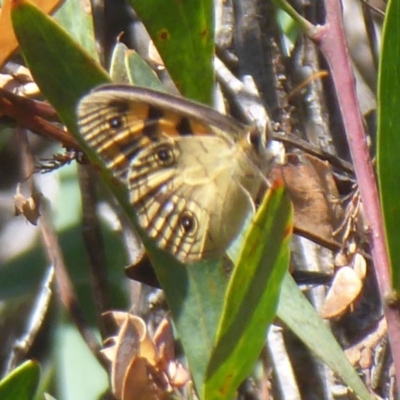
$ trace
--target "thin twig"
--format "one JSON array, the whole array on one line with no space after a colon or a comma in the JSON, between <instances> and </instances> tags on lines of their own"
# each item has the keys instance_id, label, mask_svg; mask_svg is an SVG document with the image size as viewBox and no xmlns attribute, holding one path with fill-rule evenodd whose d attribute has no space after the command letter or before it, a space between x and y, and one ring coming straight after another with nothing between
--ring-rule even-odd
<instances>
[{"instance_id":1,"label":"thin twig","mask_svg":"<svg viewBox=\"0 0 400 400\"><path fill-rule=\"evenodd\" d=\"M50 207L46 198L42 195L40 213L39 226L44 249L51 265L54 267L57 287L61 301L70 314L71 317L85 342L93 354L104 367L106 370L108 363L100 351L101 347L85 318L80 308L70 279L67 271L57 235L54 229L51 219ZM37 189L33 177L33 173L35 168L33 158L29 148L28 142L25 134L18 130L19 136L20 148L23 162L25 176L28 177L32 193L37 193Z\"/></svg>"},{"instance_id":2,"label":"thin twig","mask_svg":"<svg viewBox=\"0 0 400 400\"><path fill-rule=\"evenodd\" d=\"M59 126L57 126L52 122L59 119L53 107L45 103L19 96L0 88L0 113L13 119L21 126L27 128L36 133L59 142L68 149L81 149L73 137Z\"/></svg>"},{"instance_id":3,"label":"thin twig","mask_svg":"<svg viewBox=\"0 0 400 400\"><path fill-rule=\"evenodd\" d=\"M78 173L81 192L82 212L82 225L84 242L89 262L89 268L91 275L91 283L93 290L94 301L99 329L103 340L108 337L110 332L107 331L104 319L101 314L110 309L110 305L108 285L105 246L96 210L97 197L96 192L96 180L91 170L91 166L78 165Z\"/></svg>"}]
</instances>

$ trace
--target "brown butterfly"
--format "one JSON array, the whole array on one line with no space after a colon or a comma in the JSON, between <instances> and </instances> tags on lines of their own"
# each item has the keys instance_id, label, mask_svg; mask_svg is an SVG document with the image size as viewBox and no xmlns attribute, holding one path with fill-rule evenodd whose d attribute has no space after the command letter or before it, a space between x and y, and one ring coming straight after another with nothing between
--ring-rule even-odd
<instances>
[{"instance_id":1,"label":"brown butterfly","mask_svg":"<svg viewBox=\"0 0 400 400\"><path fill-rule=\"evenodd\" d=\"M248 214L254 211L254 199L263 181L262 171L268 163L268 154L266 150L264 136L254 128L245 126L203 105L181 98L139 87L118 85L106 85L96 89L81 100L77 108L78 123L82 137L104 162L116 178L129 188L130 201L137 215L139 223L151 238L155 239L158 246L170 252L183 263L191 263L203 259L216 258L223 255L229 245L240 231Z\"/></svg>"}]
</instances>

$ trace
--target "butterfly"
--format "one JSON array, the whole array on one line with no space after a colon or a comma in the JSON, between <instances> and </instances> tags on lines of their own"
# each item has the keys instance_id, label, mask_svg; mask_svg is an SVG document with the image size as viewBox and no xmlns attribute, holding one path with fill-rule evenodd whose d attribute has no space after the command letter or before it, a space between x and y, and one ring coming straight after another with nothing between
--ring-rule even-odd
<instances>
[{"instance_id":1,"label":"butterfly","mask_svg":"<svg viewBox=\"0 0 400 400\"><path fill-rule=\"evenodd\" d=\"M95 151L115 178L125 185L129 192L129 201L135 211L139 224L148 235L156 241L159 247L170 252L181 262L187 264L200 260L220 258L240 231L248 215L254 211L254 200L263 182L263 170L268 158L266 151L264 135L252 127L248 127L208 107L192 101L141 87L120 85L105 85L97 88L81 99L77 108L77 119L80 133L86 144Z\"/></svg>"}]
</instances>

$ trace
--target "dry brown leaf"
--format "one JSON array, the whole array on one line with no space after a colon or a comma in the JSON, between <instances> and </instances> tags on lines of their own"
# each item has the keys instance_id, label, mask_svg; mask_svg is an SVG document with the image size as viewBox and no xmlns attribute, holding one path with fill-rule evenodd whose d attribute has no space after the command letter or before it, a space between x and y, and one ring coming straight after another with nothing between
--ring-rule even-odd
<instances>
[{"instance_id":1,"label":"dry brown leaf","mask_svg":"<svg viewBox=\"0 0 400 400\"><path fill-rule=\"evenodd\" d=\"M132 279L150 286L160 288L159 283L150 260L143 246L137 255L137 259L130 265L125 268L125 272L128 278Z\"/></svg>"},{"instance_id":2,"label":"dry brown leaf","mask_svg":"<svg viewBox=\"0 0 400 400\"><path fill-rule=\"evenodd\" d=\"M307 154L302 156L292 155L288 158L288 163L281 167L281 174L283 178L294 206L294 221L296 229L313 237L317 237L327 242L332 241L332 233L343 217L339 199L339 194L329 164Z\"/></svg>"},{"instance_id":3,"label":"dry brown leaf","mask_svg":"<svg viewBox=\"0 0 400 400\"><path fill-rule=\"evenodd\" d=\"M148 336L146 327L143 320L129 313L123 312L113 312L109 314L113 319L119 328L118 335L111 338L105 343L108 347L101 352L111 361L111 383L114 396L119 399L123 399L124 388L127 384L126 379L131 376L130 369L133 368L136 372L143 371L142 362L153 364L157 361L156 356L157 351L151 340ZM144 375L136 375L135 379L142 383L143 387L143 381L147 381L147 369ZM142 357L144 353L150 358Z\"/></svg>"},{"instance_id":4,"label":"dry brown leaf","mask_svg":"<svg viewBox=\"0 0 400 400\"><path fill-rule=\"evenodd\" d=\"M143 358L138 357L133 359L127 369L122 388L121 400L162 400L168 398L164 390L157 386L149 376L149 369L147 360Z\"/></svg>"}]
</instances>

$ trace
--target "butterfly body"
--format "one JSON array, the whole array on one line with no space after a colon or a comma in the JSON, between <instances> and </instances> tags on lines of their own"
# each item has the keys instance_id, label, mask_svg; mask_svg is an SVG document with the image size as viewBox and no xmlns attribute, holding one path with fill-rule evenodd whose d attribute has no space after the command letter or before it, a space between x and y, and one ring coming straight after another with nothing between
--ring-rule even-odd
<instances>
[{"instance_id":1,"label":"butterfly body","mask_svg":"<svg viewBox=\"0 0 400 400\"><path fill-rule=\"evenodd\" d=\"M78 120L81 134L90 147L94 149L116 178L129 188L130 202L135 210L139 223L149 236L156 240L159 246L169 251L185 264L205 258L215 258L221 256L240 230L248 214L254 211L254 199L262 182L261 168L265 159L259 148L249 140L249 130L230 118L226 117L207 107L189 101L146 89L134 87L110 85L97 89L82 99L78 107Z\"/></svg>"}]
</instances>

